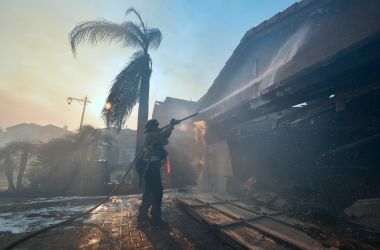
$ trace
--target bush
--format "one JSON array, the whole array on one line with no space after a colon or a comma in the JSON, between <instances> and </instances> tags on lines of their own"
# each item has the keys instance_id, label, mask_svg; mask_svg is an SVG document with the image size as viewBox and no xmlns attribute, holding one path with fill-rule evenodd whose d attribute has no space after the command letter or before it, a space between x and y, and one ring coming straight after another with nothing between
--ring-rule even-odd
<instances>
[{"instance_id":1,"label":"bush","mask_svg":"<svg viewBox=\"0 0 380 250\"><path fill-rule=\"evenodd\" d=\"M55 139L47 143L41 145L38 150L36 160L30 169L27 175L30 183L30 188L41 193L45 193L49 195L79 195L98 194L102 192L108 181L108 174L107 167L104 161L97 161L100 154L101 141L98 137L94 136L96 130L90 127L83 127L81 133L61 139Z\"/></svg>"}]
</instances>

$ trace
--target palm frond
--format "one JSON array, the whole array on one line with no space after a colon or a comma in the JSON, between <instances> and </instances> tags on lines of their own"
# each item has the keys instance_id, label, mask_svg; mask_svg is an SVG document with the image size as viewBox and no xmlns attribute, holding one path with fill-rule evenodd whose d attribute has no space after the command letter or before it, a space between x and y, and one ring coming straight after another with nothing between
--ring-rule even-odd
<instances>
[{"instance_id":1,"label":"palm frond","mask_svg":"<svg viewBox=\"0 0 380 250\"><path fill-rule=\"evenodd\" d=\"M149 45L148 46L149 48L156 49L159 47L162 40L162 34L160 30L155 28L149 28L146 33L147 39Z\"/></svg>"},{"instance_id":2,"label":"palm frond","mask_svg":"<svg viewBox=\"0 0 380 250\"><path fill-rule=\"evenodd\" d=\"M110 109L103 109L102 113L102 117L104 120L107 127L116 126L119 130L125 124L126 120L130 114L139 97L139 89L142 75L149 69L149 56L142 51L137 51L133 56L131 60L122 71L118 74L114 80L108 96L106 101L112 104Z\"/></svg>"},{"instance_id":3,"label":"palm frond","mask_svg":"<svg viewBox=\"0 0 380 250\"><path fill-rule=\"evenodd\" d=\"M126 28L125 24L118 24L101 19L101 20L83 22L75 26L73 30L69 34L69 39L71 46L72 51L75 56L76 52L76 48L79 43L87 41L94 45L101 41L107 41L111 42L113 41L118 42L122 42L130 47L134 48L138 48L141 46L140 41L136 39L132 36L128 36L128 31Z\"/></svg>"},{"instance_id":4,"label":"palm frond","mask_svg":"<svg viewBox=\"0 0 380 250\"><path fill-rule=\"evenodd\" d=\"M140 14L137 10L132 7L127 10L125 15L127 16L130 13L134 13L138 18L140 22L140 24L143 29L144 34L146 34L146 27L142 19Z\"/></svg>"},{"instance_id":5,"label":"palm frond","mask_svg":"<svg viewBox=\"0 0 380 250\"><path fill-rule=\"evenodd\" d=\"M125 40L126 38L126 46L128 45L128 41L129 39L138 40L142 48L146 47L146 39L144 34L141 30L135 23L129 21L124 23L123 24L123 25L125 28L127 30Z\"/></svg>"}]
</instances>

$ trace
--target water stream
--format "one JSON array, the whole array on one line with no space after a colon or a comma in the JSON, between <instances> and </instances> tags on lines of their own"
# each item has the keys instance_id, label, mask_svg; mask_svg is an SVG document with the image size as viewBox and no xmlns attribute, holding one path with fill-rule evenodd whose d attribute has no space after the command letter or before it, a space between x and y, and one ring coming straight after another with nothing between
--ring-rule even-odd
<instances>
[{"instance_id":1,"label":"water stream","mask_svg":"<svg viewBox=\"0 0 380 250\"><path fill-rule=\"evenodd\" d=\"M198 113L203 113L207 111L216 107L223 107L223 111L230 109L234 106L243 102L247 99L251 99L258 95L262 90L271 86L275 81L277 74L281 68L290 63L302 46L304 44L308 34L311 29L311 24L305 23L293 34L289 37L279 49L275 55L272 59L267 69L262 73L250 81L245 85L217 102L207 107ZM254 90L256 92L252 93L247 91L251 87L256 84L260 84L258 88Z\"/></svg>"}]
</instances>

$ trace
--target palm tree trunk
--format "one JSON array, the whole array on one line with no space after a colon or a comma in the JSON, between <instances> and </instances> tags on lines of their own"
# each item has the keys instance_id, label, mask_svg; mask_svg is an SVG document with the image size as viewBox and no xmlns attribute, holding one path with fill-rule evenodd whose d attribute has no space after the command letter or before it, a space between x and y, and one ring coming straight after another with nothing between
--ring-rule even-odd
<instances>
[{"instance_id":1,"label":"palm tree trunk","mask_svg":"<svg viewBox=\"0 0 380 250\"><path fill-rule=\"evenodd\" d=\"M5 173L7 178L8 184L8 191L12 191L16 189L15 188L13 181L13 174L14 170L13 167L13 163L9 156L8 155L4 163L5 167Z\"/></svg>"},{"instance_id":2,"label":"palm tree trunk","mask_svg":"<svg viewBox=\"0 0 380 250\"><path fill-rule=\"evenodd\" d=\"M149 109L149 97L150 79L151 71L150 62L150 58L148 55L147 60L147 64L146 71L141 78L139 102L138 115L137 133L136 142L136 148L135 155L136 157L139 151L142 147L144 142L144 131L146 123L148 119Z\"/></svg>"},{"instance_id":3,"label":"palm tree trunk","mask_svg":"<svg viewBox=\"0 0 380 250\"><path fill-rule=\"evenodd\" d=\"M22 181L23 177L26 167L29 156L27 152L24 151L21 156L21 160L20 161L18 174L17 179L16 188L19 189L20 189L22 185Z\"/></svg>"}]
</instances>

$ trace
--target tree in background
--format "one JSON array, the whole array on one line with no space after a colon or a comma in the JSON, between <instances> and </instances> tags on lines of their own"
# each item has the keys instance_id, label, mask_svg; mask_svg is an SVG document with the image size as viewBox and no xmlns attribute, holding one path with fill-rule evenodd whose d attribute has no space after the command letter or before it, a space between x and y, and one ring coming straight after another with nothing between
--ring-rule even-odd
<instances>
[{"instance_id":1,"label":"tree in background","mask_svg":"<svg viewBox=\"0 0 380 250\"><path fill-rule=\"evenodd\" d=\"M22 182L25 171L29 160L31 156L35 152L37 145L33 143L26 141L18 141L16 142L12 142L8 144L0 150L0 160L3 160L3 166L8 182L9 187L8 188L9 191L12 191L16 189L20 189L22 186ZM14 169L18 160L18 174L17 178L16 187L15 187L13 179Z\"/></svg>"},{"instance_id":2,"label":"tree in background","mask_svg":"<svg viewBox=\"0 0 380 250\"><path fill-rule=\"evenodd\" d=\"M8 183L8 191L13 191L15 190L15 186L13 181L13 177L15 164L13 157L14 155L15 149L13 144L8 144L0 150L0 160L2 164L1 165L4 170Z\"/></svg>"},{"instance_id":3,"label":"tree in background","mask_svg":"<svg viewBox=\"0 0 380 250\"><path fill-rule=\"evenodd\" d=\"M74 161L75 149L75 144L70 140L66 138L58 138L45 143L40 146L37 153L36 160L28 173L28 177L31 189L38 191L47 192L52 194L59 193L64 193L70 186L70 184L76 173L75 170L79 169L79 165Z\"/></svg>"},{"instance_id":4,"label":"tree in background","mask_svg":"<svg viewBox=\"0 0 380 250\"><path fill-rule=\"evenodd\" d=\"M22 187L22 182L24 175L28 162L33 154L35 154L37 148L37 144L27 141L23 141L19 142L15 142L14 144L14 148L17 153L19 153L19 164L17 180L16 184L16 188L19 189Z\"/></svg>"},{"instance_id":5,"label":"tree in background","mask_svg":"<svg viewBox=\"0 0 380 250\"><path fill-rule=\"evenodd\" d=\"M95 44L100 41L119 42L126 46L137 50L133 55L130 61L119 74L115 78L106 101L109 104L102 110L102 117L108 127L112 127L122 128L136 103L139 101L136 149L136 154L142 145L142 140L144 128L148 118L149 106L149 98L150 78L152 70L152 61L148 51L151 49L157 49L161 43L162 35L159 29L147 27L140 15L133 7L126 11L126 15L132 13L138 18L139 23L128 21L119 24L111 22L105 20L89 21L78 24L69 35L72 50L75 55L77 46L80 42L88 42Z\"/></svg>"},{"instance_id":6,"label":"tree in background","mask_svg":"<svg viewBox=\"0 0 380 250\"><path fill-rule=\"evenodd\" d=\"M41 145L38 150L37 157L34 167L30 170L28 175L32 189L53 194L82 194L100 191L103 187L103 170L99 163L102 159L103 149L112 146L113 139L102 131L89 126L83 126L79 133L67 136L63 138L55 139Z\"/></svg>"}]
</instances>

